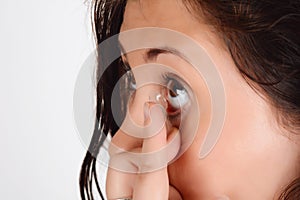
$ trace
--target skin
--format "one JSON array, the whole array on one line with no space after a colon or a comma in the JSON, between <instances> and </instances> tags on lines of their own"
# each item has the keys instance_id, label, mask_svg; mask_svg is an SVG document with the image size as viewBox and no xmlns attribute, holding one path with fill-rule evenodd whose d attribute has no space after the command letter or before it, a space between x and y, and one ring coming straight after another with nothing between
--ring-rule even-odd
<instances>
[{"instance_id":1,"label":"skin","mask_svg":"<svg viewBox=\"0 0 300 200\"><path fill-rule=\"evenodd\" d=\"M245 81L237 70L232 59L217 36L213 32L213 28L204 23L203 19L196 18L188 11L181 1L167 0L142 0L138 1L129 0L127 4L121 31L131 30L135 28L152 27L168 28L185 34L191 37L205 49L213 61L223 81L226 95L226 118L221 135L213 150L203 159L199 159L199 151L210 122L211 110L209 92L202 77L198 75L190 65L178 56L168 53L158 55L154 62L169 66L178 71L187 82L198 100L201 113L201 118L198 130L191 146L177 160L166 167L151 173L141 174L131 174L122 172L109 168L107 178L107 195L109 199L131 196L135 199L186 199L190 200L228 198L232 199L257 200L275 199L289 182L297 176L297 163L299 163L299 144L282 134L275 121L275 116L269 106ZM149 152L157 150L167 144L174 136L175 127L169 128L165 125L156 136L144 140L140 140L129 136L120 130L116 134L112 139L113 144L128 151L143 152ZM147 97L145 93L149 88L144 88L142 92L137 91L130 108L133 118L137 124L144 125L148 123L141 108L145 104ZM145 63L144 50L128 53L126 59L133 69L138 66ZM150 117L154 117L163 114L156 110ZM154 105L148 105L149 110Z\"/></svg>"}]
</instances>

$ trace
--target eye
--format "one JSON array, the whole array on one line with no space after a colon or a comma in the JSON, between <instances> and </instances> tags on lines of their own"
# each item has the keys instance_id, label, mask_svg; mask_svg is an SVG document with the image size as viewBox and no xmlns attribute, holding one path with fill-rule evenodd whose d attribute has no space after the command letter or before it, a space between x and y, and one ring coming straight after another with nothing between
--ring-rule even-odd
<instances>
[{"instance_id":1,"label":"eye","mask_svg":"<svg viewBox=\"0 0 300 200\"><path fill-rule=\"evenodd\" d=\"M120 88L121 102L122 106L125 108L127 104L130 99L130 97L134 97L136 89L136 83L135 78L132 72L131 68L127 62L125 61L126 62L122 62L123 66L127 71L122 77L120 81Z\"/></svg>"},{"instance_id":2,"label":"eye","mask_svg":"<svg viewBox=\"0 0 300 200\"><path fill-rule=\"evenodd\" d=\"M128 87L130 91L135 91L136 89L136 84L135 79L131 71L126 73L129 73L128 78L129 76L128 81Z\"/></svg>"},{"instance_id":3,"label":"eye","mask_svg":"<svg viewBox=\"0 0 300 200\"><path fill-rule=\"evenodd\" d=\"M187 91L184 87L180 82L173 78L170 78L170 79L167 84L167 99L169 104L168 111L169 112L175 112L179 110L185 106L189 101L190 99Z\"/></svg>"},{"instance_id":4,"label":"eye","mask_svg":"<svg viewBox=\"0 0 300 200\"><path fill-rule=\"evenodd\" d=\"M136 91L136 84L135 79L131 70L127 72L126 73L124 82L125 87L123 92L124 92L128 95L130 96L132 94Z\"/></svg>"},{"instance_id":5,"label":"eye","mask_svg":"<svg viewBox=\"0 0 300 200\"><path fill-rule=\"evenodd\" d=\"M131 93L135 91L136 89L136 82L130 66L128 62L126 60L125 62L123 62L124 67L128 70L124 76L124 82L125 90L127 90L127 92Z\"/></svg>"}]
</instances>

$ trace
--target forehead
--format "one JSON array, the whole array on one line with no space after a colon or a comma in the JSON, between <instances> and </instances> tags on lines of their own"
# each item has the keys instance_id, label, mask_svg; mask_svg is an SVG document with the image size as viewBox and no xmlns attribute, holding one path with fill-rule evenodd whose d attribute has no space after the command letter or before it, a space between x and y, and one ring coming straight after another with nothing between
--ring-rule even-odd
<instances>
[{"instance_id":1,"label":"forehead","mask_svg":"<svg viewBox=\"0 0 300 200\"><path fill-rule=\"evenodd\" d=\"M121 28L121 32L125 32L132 29L136 29L148 27L155 27L167 29L181 33L190 38L199 45L213 58L217 48L219 52L223 43L219 39L215 32L213 27L208 25L200 15L195 16L196 13L191 13L183 2L182 0L128 0L127 3ZM119 41L124 48L125 53L133 43L139 43L139 38L134 37L129 39L127 37L127 42L124 42L123 38L119 36ZM181 40L176 40L175 43L178 44L176 49L185 54L185 47ZM149 35L142 34L142 40L149 40L151 48L154 47L152 43L154 39L151 40ZM170 40L169 35L166 39L161 37L157 40L167 43L165 40Z\"/></svg>"},{"instance_id":2,"label":"forehead","mask_svg":"<svg viewBox=\"0 0 300 200\"><path fill-rule=\"evenodd\" d=\"M167 28L183 32L188 32L192 30L192 26L199 23L192 15L188 10L181 0L129 0L127 3L124 16L124 20L121 29L123 31L135 28L146 27L156 27Z\"/></svg>"}]
</instances>

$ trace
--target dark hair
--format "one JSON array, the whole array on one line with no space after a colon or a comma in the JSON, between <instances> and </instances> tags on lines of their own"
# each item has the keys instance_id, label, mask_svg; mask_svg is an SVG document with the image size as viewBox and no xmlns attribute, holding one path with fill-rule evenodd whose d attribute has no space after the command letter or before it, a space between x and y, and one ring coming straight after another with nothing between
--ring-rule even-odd
<instances>
[{"instance_id":1,"label":"dark hair","mask_svg":"<svg viewBox=\"0 0 300 200\"><path fill-rule=\"evenodd\" d=\"M238 69L249 85L265 98L274 109L279 124L282 129L295 134L300 134L300 27L300 0L238 0L222 1L200 0L184 0L188 9L197 17L204 17L206 23L211 25L230 53ZM107 68L97 85L97 108L94 132L89 147L82 165L80 176L80 191L82 199L94 199L92 189L93 179L100 195L104 199L99 187L96 172L96 157L107 133L114 135L118 128L112 116L111 109L111 100L112 90L120 77L128 70L119 57ZM92 19L96 42L98 44L115 34L119 33L127 0L92 0ZM300 199L300 177L287 186L280 196L280 200L291 200ZM102 50L98 50L98 74L102 74L101 63L105 62Z\"/></svg>"}]
</instances>

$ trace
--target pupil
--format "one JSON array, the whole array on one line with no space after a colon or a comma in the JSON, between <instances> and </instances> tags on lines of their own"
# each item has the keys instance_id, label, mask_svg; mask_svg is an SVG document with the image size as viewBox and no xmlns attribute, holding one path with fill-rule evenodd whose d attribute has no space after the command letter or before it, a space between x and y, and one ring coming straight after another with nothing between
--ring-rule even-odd
<instances>
[{"instance_id":1,"label":"pupil","mask_svg":"<svg viewBox=\"0 0 300 200\"><path fill-rule=\"evenodd\" d=\"M183 89L181 85L181 84L174 80L171 80L171 82L169 88L169 92L171 97L176 97L178 96L177 92L179 89L179 91Z\"/></svg>"},{"instance_id":2,"label":"pupil","mask_svg":"<svg viewBox=\"0 0 300 200\"><path fill-rule=\"evenodd\" d=\"M173 90L169 90L171 98L172 97L176 97L177 95Z\"/></svg>"}]
</instances>

